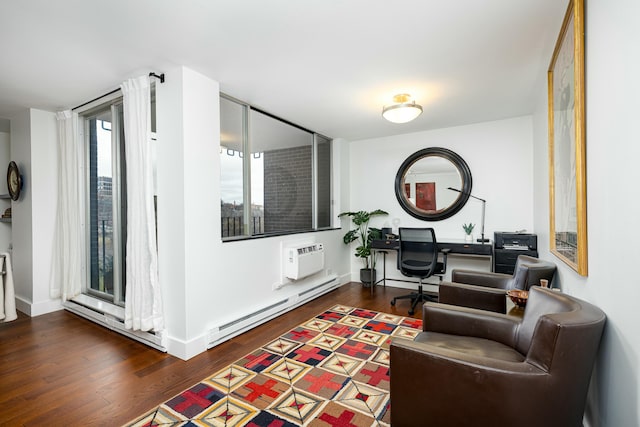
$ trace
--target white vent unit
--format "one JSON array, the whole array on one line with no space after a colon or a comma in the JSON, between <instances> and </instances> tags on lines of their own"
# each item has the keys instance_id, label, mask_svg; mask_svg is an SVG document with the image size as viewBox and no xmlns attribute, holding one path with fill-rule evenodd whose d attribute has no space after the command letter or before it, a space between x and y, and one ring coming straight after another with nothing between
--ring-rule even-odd
<instances>
[{"instance_id":1,"label":"white vent unit","mask_svg":"<svg viewBox=\"0 0 640 427\"><path fill-rule=\"evenodd\" d=\"M310 243L293 246L289 246L284 249L285 265L285 276L290 279L297 280L311 275L324 269L324 251L323 244L319 243Z\"/></svg>"}]
</instances>

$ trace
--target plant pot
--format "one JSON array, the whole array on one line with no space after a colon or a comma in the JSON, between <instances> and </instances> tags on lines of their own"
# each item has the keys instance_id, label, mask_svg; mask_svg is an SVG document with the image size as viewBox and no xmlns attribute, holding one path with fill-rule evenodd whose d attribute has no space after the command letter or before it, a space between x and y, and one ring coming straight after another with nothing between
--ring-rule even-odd
<instances>
[{"instance_id":1,"label":"plant pot","mask_svg":"<svg viewBox=\"0 0 640 427\"><path fill-rule=\"evenodd\" d=\"M371 286L371 283L375 283L376 279L376 269L364 268L360 270L360 280L366 287Z\"/></svg>"},{"instance_id":2,"label":"plant pot","mask_svg":"<svg viewBox=\"0 0 640 427\"><path fill-rule=\"evenodd\" d=\"M465 242L473 242L473 235L471 234L465 234Z\"/></svg>"}]
</instances>

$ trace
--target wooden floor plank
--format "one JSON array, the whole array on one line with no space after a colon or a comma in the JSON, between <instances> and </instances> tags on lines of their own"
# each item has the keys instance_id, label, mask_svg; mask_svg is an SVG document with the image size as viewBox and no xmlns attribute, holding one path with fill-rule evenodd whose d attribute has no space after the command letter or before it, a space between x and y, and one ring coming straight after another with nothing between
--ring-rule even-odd
<instances>
[{"instance_id":1,"label":"wooden floor plank","mask_svg":"<svg viewBox=\"0 0 640 427\"><path fill-rule=\"evenodd\" d=\"M15 322L0 324L0 355L2 378L0 382L0 425L7 426L75 425L92 426L108 426L121 425L144 413L263 344L332 306L338 304L407 316L408 301L401 301L394 307L388 303L393 297L408 292L404 289L377 287L373 297L368 289L357 283L350 283L186 361L167 355L65 311L60 311L32 318L21 314ZM421 311L416 309L415 319L420 317Z\"/></svg>"}]
</instances>

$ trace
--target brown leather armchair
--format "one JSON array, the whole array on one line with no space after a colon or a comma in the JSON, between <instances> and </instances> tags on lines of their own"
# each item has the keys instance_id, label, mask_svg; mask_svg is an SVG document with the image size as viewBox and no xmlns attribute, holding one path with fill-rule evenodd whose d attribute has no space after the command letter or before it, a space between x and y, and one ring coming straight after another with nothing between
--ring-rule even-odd
<instances>
[{"instance_id":1,"label":"brown leather armchair","mask_svg":"<svg viewBox=\"0 0 640 427\"><path fill-rule=\"evenodd\" d=\"M557 268L554 263L525 255L520 255L517 260L513 275L481 271L454 269L451 274L451 283L442 283L439 288L439 302L441 303L493 311L500 313L506 313L506 291L513 289L529 290L532 285L539 285L541 279L546 279L551 284Z\"/></svg>"},{"instance_id":2,"label":"brown leather armchair","mask_svg":"<svg viewBox=\"0 0 640 427\"><path fill-rule=\"evenodd\" d=\"M426 302L423 307L423 330L413 341L394 337L390 347L391 424L395 427L420 426L475 426L562 427L581 426L589 382L606 318L605 314L594 305L559 292L535 286L530 289L530 295L523 318L462 307Z\"/></svg>"}]
</instances>

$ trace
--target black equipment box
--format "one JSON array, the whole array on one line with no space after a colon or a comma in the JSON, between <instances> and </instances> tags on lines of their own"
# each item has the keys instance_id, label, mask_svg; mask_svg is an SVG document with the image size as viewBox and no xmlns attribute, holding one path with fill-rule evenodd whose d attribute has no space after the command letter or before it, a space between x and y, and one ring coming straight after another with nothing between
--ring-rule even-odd
<instances>
[{"instance_id":1,"label":"black equipment box","mask_svg":"<svg viewBox=\"0 0 640 427\"><path fill-rule=\"evenodd\" d=\"M493 271L499 273L513 274L518 256L523 255L538 257L537 246L537 235L525 233L501 232L494 232L494 244Z\"/></svg>"}]
</instances>

